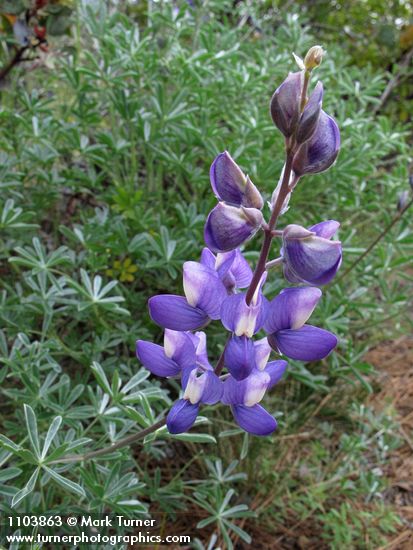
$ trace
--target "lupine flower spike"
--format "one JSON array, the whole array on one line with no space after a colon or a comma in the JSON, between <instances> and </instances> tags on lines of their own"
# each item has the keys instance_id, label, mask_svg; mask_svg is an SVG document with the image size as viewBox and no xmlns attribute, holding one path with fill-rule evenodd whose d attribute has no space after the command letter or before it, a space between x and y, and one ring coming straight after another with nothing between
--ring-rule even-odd
<instances>
[{"instance_id":1,"label":"lupine flower spike","mask_svg":"<svg viewBox=\"0 0 413 550\"><path fill-rule=\"evenodd\" d=\"M264 200L260 192L227 151L219 154L212 163L210 171L211 186L218 203L207 216L204 232L206 246L201 253L200 261L186 261L183 266L183 295L158 295L149 299L149 311L153 320L165 329L163 346L139 340L136 347L137 356L145 367L158 376L180 379L182 392L167 416L166 423L170 433L181 433L192 427L203 405L228 404L238 427L252 434L262 436L270 435L277 427L277 420L260 404L267 392L280 381L287 368L287 361L282 357L300 361L318 361L328 356L338 344L338 338L329 331L307 323L322 296L320 286L330 283L341 265L342 249L340 241L333 239L340 226L336 220L323 221L307 227L292 223L275 232L276 224L287 208L293 193L304 176L321 172L331 167L339 154L340 134L336 121L322 109L324 87L320 81L309 91L311 74L320 64L324 53L321 46L313 46L302 60L295 55L300 70L289 74L274 93L270 103L270 113L274 123L284 136L286 148L286 159L278 184L272 194L269 220L265 221L263 213ZM226 342L214 369L208 359L206 333L199 330L212 322L220 322L223 330L227 332ZM282 264L285 278L290 285L273 298L264 296L264 288L271 265ZM254 272L239 248L260 232L264 233L263 243ZM268 262L272 241L277 236L281 236L280 257Z\"/></svg>"}]
</instances>

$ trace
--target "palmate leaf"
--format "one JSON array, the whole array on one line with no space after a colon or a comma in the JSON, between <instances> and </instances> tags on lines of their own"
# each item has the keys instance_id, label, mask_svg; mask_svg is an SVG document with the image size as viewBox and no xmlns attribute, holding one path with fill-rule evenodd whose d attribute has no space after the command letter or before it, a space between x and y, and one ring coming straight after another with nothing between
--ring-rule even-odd
<instances>
[{"instance_id":1,"label":"palmate leaf","mask_svg":"<svg viewBox=\"0 0 413 550\"><path fill-rule=\"evenodd\" d=\"M39 273L43 271L49 271L53 268L71 263L72 259L72 256L69 250L66 246L62 246L55 250L47 254L39 239L36 236L32 241L33 247L16 247L15 250L19 255L14 257L9 258L9 261L32 269L34 273Z\"/></svg>"},{"instance_id":2,"label":"palmate leaf","mask_svg":"<svg viewBox=\"0 0 413 550\"><path fill-rule=\"evenodd\" d=\"M23 499L33 491L40 471L40 468L36 468L32 475L23 489L22 489L16 493L12 500L12 507L14 507Z\"/></svg>"},{"instance_id":3,"label":"palmate leaf","mask_svg":"<svg viewBox=\"0 0 413 550\"><path fill-rule=\"evenodd\" d=\"M8 452L17 456L18 456L27 463L35 465L39 462L38 461L37 457L30 451L21 447L21 446L17 445L12 441L4 435L0 434L0 446Z\"/></svg>"},{"instance_id":4,"label":"palmate leaf","mask_svg":"<svg viewBox=\"0 0 413 550\"><path fill-rule=\"evenodd\" d=\"M18 476L22 473L22 469L14 467L10 467L0 471L0 483L3 483Z\"/></svg>"},{"instance_id":5,"label":"palmate leaf","mask_svg":"<svg viewBox=\"0 0 413 550\"><path fill-rule=\"evenodd\" d=\"M62 422L62 417L58 416L53 419L53 420L48 430L43 447L42 453L41 454L41 458L44 459L54 438L55 437L60 426Z\"/></svg>"},{"instance_id":6,"label":"palmate leaf","mask_svg":"<svg viewBox=\"0 0 413 550\"><path fill-rule=\"evenodd\" d=\"M176 435L168 434L170 438L188 442L197 443L209 443L216 444L217 442L215 438L209 434L195 433L185 433L181 434L174 434Z\"/></svg>"},{"instance_id":7,"label":"palmate leaf","mask_svg":"<svg viewBox=\"0 0 413 550\"><path fill-rule=\"evenodd\" d=\"M82 284L80 284L73 279L68 277L67 280L68 284L74 288L85 300L78 302L77 307L78 311L83 311L91 307L99 306L123 315L130 315L130 312L126 309L119 306L118 303L126 301L124 297L119 295L111 296L106 296L113 288L117 286L118 281L111 281L102 287L103 278L99 275L95 276L92 281L85 269L80 269L80 275Z\"/></svg>"},{"instance_id":8,"label":"palmate leaf","mask_svg":"<svg viewBox=\"0 0 413 550\"><path fill-rule=\"evenodd\" d=\"M37 458L40 458L40 446L38 434L37 422L35 414L33 410L29 405L25 404L24 407L24 411L26 422L27 429L30 441Z\"/></svg>"},{"instance_id":9,"label":"palmate leaf","mask_svg":"<svg viewBox=\"0 0 413 550\"><path fill-rule=\"evenodd\" d=\"M8 199L5 203L2 211L0 217L0 229L22 229L35 228L39 226L36 224L31 224L24 221L27 215L23 211L22 207L15 207L15 203L13 199Z\"/></svg>"},{"instance_id":10,"label":"palmate leaf","mask_svg":"<svg viewBox=\"0 0 413 550\"><path fill-rule=\"evenodd\" d=\"M64 477L59 474L54 470L46 466L42 467L60 486L66 490L74 493L85 498L86 494L83 488L79 484L72 481Z\"/></svg>"},{"instance_id":11,"label":"palmate leaf","mask_svg":"<svg viewBox=\"0 0 413 550\"><path fill-rule=\"evenodd\" d=\"M95 361L95 362L92 363L91 368L95 376L97 381L100 386L108 395L112 395L112 389L110 384L102 367L99 363Z\"/></svg>"}]
</instances>

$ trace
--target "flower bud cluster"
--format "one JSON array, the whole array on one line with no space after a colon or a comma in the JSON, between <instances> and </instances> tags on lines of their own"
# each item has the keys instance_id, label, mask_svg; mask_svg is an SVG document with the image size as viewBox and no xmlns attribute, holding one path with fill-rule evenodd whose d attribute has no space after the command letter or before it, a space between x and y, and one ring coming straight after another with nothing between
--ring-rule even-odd
<instances>
[{"instance_id":1,"label":"flower bud cluster","mask_svg":"<svg viewBox=\"0 0 413 550\"><path fill-rule=\"evenodd\" d=\"M263 288L269 272L265 268L269 247L265 245L276 235L273 231L276 220L286 209L286 205L299 179L306 174L320 172L331 166L338 154L340 139L336 121L322 110L323 86L318 82L310 96L306 98L310 72L321 63L322 49L318 46L310 50L304 60L302 71L290 74L273 95L271 102L271 114L275 124L285 137L287 159L280 182L273 194L271 219L267 225L262 212L265 203L258 189L226 151L218 155L211 165L210 178L212 189L218 202L206 219L204 236L207 247L202 250L200 261L185 261L183 268L183 295L158 294L149 300L150 317L165 330L163 346L141 340L137 341L137 355L143 365L155 375L181 378L182 396L172 407L167 417L167 427L171 433L182 433L194 424L201 405L221 403L230 407L235 420L241 428L255 435L268 435L276 429L277 422L260 404L266 392L279 382L287 367L286 358L303 361L317 361L327 356L337 346L337 337L330 332L307 323L322 295L319 287L330 282L338 271L342 258L341 242L333 239L340 225L334 220L323 221L307 228L294 224L287 225L279 234L281 240L280 257L272 263L282 263L285 279L296 286L286 288L270 301L263 295ZM224 350L215 369L209 362L204 329L213 321L219 321L228 333ZM265 237L258 264L254 273L239 247L262 229ZM281 207L276 199L280 192L286 199ZM270 355L275 352L278 357L270 361Z\"/></svg>"}]
</instances>

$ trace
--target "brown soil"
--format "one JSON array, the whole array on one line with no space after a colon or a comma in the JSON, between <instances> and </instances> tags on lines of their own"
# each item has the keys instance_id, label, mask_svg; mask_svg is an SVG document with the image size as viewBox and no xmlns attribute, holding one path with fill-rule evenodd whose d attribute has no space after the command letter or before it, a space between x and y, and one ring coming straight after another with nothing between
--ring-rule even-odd
<instances>
[{"instance_id":1,"label":"brown soil","mask_svg":"<svg viewBox=\"0 0 413 550\"><path fill-rule=\"evenodd\" d=\"M403 522L399 534L380 550L411 550L413 546L413 390L413 337L404 337L397 340L381 344L369 352L366 358L381 374L379 379L381 391L372 397L371 402L376 409L381 411L385 407L392 406L397 413L399 425L399 431L404 444L392 454L385 473L391 484L384 495L385 501L394 505Z\"/></svg>"}]
</instances>

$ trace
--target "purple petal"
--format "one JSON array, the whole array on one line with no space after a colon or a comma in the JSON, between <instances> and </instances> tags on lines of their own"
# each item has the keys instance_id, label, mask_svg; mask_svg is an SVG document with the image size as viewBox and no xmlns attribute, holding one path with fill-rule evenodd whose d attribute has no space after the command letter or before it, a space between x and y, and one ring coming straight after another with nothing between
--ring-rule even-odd
<instances>
[{"instance_id":1,"label":"purple petal","mask_svg":"<svg viewBox=\"0 0 413 550\"><path fill-rule=\"evenodd\" d=\"M211 371L204 371L198 368L186 369L183 371L182 382L182 386L184 390L184 394L183 398L189 401L193 404L196 404L201 402L207 404L214 404L221 400L223 389L223 383L218 376Z\"/></svg>"},{"instance_id":2,"label":"purple petal","mask_svg":"<svg viewBox=\"0 0 413 550\"><path fill-rule=\"evenodd\" d=\"M189 375L184 377L182 381L184 392L183 398L189 401L193 404L198 404L201 400L202 396L206 382L206 377L204 372L197 368L190 370Z\"/></svg>"},{"instance_id":3,"label":"purple petal","mask_svg":"<svg viewBox=\"0 0 413 550\"><path fill-rule=\"evenodd\" d=\"M218 253L216 259L215 268L221 280L223 280L231 268L236 256L236 251L232 249L232 251L224 253Z\"/></svg>"},{"instance_id":4,"label":"purple petal","mask_svg":"<svg viewBox=\"0 0 413 550\"><path fill-rule=\"evenodd\" d=\"M277 89L271 98L270 107L271 116L275 124L285 137L291 136L296 129L300 115L300 107L301 95L303 84L303 73L301 72L290 73L281 85Z\"/></svg>"},{"instance_id":5,"label":"purple petal","mask_svg":"<svg viewBox=\"0 0 413 550\"><path fill-rule=\"evenodd\" d=\"M262 406L257 404L251 407L248 407L244 405L235 405L231 407L235 419L239 426L246 431L255 435L264 436L270 435L277 427L277 422Z\"/></svg>"},{"instance_id":6,"label":"purple petal","mask_svg":"<svg viewBox=\"0 0 413 550\"><path fill-rule=\"evenodd\" d=\"M323 86L321 82L318 82L313 91L305 107L299 122L298 128L296 134L296 139L297 143L303 143L309 139L314 133L317 127L321 110L323 95Z\"/></svg>"},{"instance_id":7,"label":"purple petal","mask_svg":"<svg viewBox=\"0 0 413 550\"><path fill-rule=\"evenodd\" d=\"M210 178L213 191L218 199L237 206L243 206L261 209L263 205L263 200L258 190L248 177L246 177L227 151L217 156L211 166L210 173Z\"/></svg>"},{"instance_id":8,"label":"purple petal","mask_svg":"<svg viewBox=\"0 0 413 550\"><path fill-rule=\"evenodd\" d=\"M236 381L230 374L223 383L223 388L222 403L227 405L240 404L244 404L245 386L245 380L241 381Z\"/></svg>"},{"instance_id":9,"label":"purple petal","mask_svg":"<svg viewBox=\"0 0 413 550\"><path fill-rule=\"evenodd\" d=\"M340 223L334 220L327 220L314 225L309 228L308 227L309 231L314 232L317 236L322 238L329 239L335 235L340 226Z\"/></svg>"},{"instance_id":10,"label":"purple petal","mask_svg":"<svg viewBox=\"0 0 413 550\"><path fill-rule=\"evenodd\" d=\"M201 402L205 404L215 404L221 400L223 392L223 383L217 375L210 371L204 373L206 380L203 391L202 395Z\"/></svg>"},{"instance_id":11,"label":"purple petal","mask_svg":"<svg viewBox=\"0 0 413 550\"><path fill-rule=\"evenodd\" d=\"M277 360L268 363L266 367L264 372L270 376L270 382L267 389L270 389L279 382L283 375L288 365L287 361L281 360Z\"/></svg>"},{"instance_id":12,"label":"purple petal","mask_svg":"<svg viewBox=\"0 0 413 550\"><path fill-rule=\"evenodd\" d=\"M236 248L249 239L256 233L263 223L262 213L258 209L252 208L236 207L220 202L210 213L207 219L204 231L204 238L207 245L213 252L224 252L232 250Z\"/></svg>"},{"instance_id":13,"label":"purple petal","mask_svg":"<svg viewBox=\"0 0 413 550\"><path fill-rule=\"evenodd\" d=\"M235 284L236 288L246 288L250 285L253 275L252 269L249 264L240 251L237 248L235 257L230 269L230 271L233 276L235 280Z\"/></svg>"},{"instance_id":14,"label":"purple petal","mask_svg":"<svg viewBox=\"0 0 413 550\"><path fill-rule=\"evenodd\" d=\"M285 289L270 302L267 308L267 316L264 328L267 333L274 333L280 330L287 329L298 329L304 325L314 310L322 294L320 289L313 287L300 287L298 288L289 288Z\"/></svg>"},{"instance_id":15,"label":"purple petal","mask_svg":"<svg viewBox=\"0 0 413 550\"><path fill-rule=\"evenodd\" d=\"M148 306L150 315L154 322L163 327L178 331L196 330L205 326L209 321L208 315L203 311L198 308L191 307L183 296L169 295L156 295L148 300Z\"/></svg>"},{"instance_id":16,"label":"purple petal","mask_svg":"<svg viewBox=\"0 0 413 550\"><path fill-rule=\"evenodd\" d=\"M297 176L301 176L305 174L322 172L326 170L333 164L337 157L340 146L340 133L337 125L334 119L328 115L322 110L320 114L318 125L316 130L310 139L302 145L296 154L293 161L293 170Z\"/></svg>"},{"instance_id":17,"label":"purple petal","mask_svg":"<svg viewBox=\"0 0 413 550\"><path fill-rule=\"evenodd\" d=\"M221 200L237 205L241 205L244 190L246 183L246 178L243 172L235 162L227 151L225 151L217 156L213 162L210 169L210 179L212 188L216 197Z\"/></svg>"},{"instance_id":18,"label":"purple petal","mask_svg":"<svg viewBox=\"0 0 413 550\"><path fill-rule=\"evenodd\" d=\"M341 264L342 256L342 249L340 241L334 241L314 235L309 232L309 236L299 237L296 236L297 231L289 229L297 226L287 226L283 233L283 258L285 263L288 267L289 273L305 282L309 284L321 285L329 283L337 272ZM326 227L326 233L332 228ZM317 228L319 230L323 232L324 228Z\"/></svg>"},{"instance_id":19,"label":"purple petal","mask_svg":"<svg viewBox=\"0 0 413 550\"><path fill-rule=\"evenodd\" d=\"M283 239L283 245L285 240L294 240L310 238L315 236L315 232L313 232L299 225L295 224L290 224L284 228L282 235Z\"/></svg>"},{"instance_id":20,"label":"purple petal","mask_svg":"<svg viewBox=\"0 0 413 550\"><path fill-rule=\"evenodd\" d=\"M175 361L179 366L184 367L194 365L196 361L195 347L188 333L165 329L164 338L164 349L165 355Z\"/></svg>"},{"instance_id":21,"label":"purple petal","mask_svg":"<svg viewBox=\"0 0 413 550\"><path fill-rule=\"evenodd\" d=\"M252 182L248 175L246 179L246 184L242 201L242 205L248 208L255 208L261 210L264 204L264 201L261 195L256 186Z\"/></svg>"},{"instance_id":22,"label":"purple petal","mask_svg":"<svg viewBox=\"0 0 413 550\"><path fill-rule=\"evenodd\" d=\"M191 374L194 370L198 372L198 367L195 363L194 365L183 368L181 372L181 386L184 391L186 390L189 381L191 376Z\"/></svg>"},{"instance_id":23,"label":"purple petal","mask_svg":"<svg viewBox=\"0 0 413 550\"><path fill-rule=\"evenodd\" d=\"M205 368L209 370L213 370L213 369L209 362L207 352L206 333L199 331L194 334L189 334L195 347L196 359L197 363L201 365Z\"/></svg>"},{"instance_id":24,"label":"purple petal","mask_svg":"<svg viewBox=\"0 0 413 550\"><path fill-rule=\"evenodd\" d=\"M172 407L167 416L167 425L168 431L172 434L178 434L186 431L192 427L197 417L199 410L199 405L195 405L184 399L180 399Z\"/></svg>"},{"instance_id":25,"label":"purple petal","mask_svg":"<svg viewBox=\"0 0 413 550\"><path fill-rule=\"evenodd\" d=\"M266 299L261 295L257 305L253 305L247 306L245 299L246 293L232 295L227 297L222 304L221 313L221 321L225 328L235 333L236 336L246 336L251 337L261 329L266 318Z\"/></svg>"},{"instance_id":26,"label":"purple petal","mask_svg":"<svg viewBox=\"0 0 413 550\"><path fill-rule=\"evenodd\" d=\"M166 356L164 352L164 348L151 342L140 340L136 341L136 352L137 356L145 368L146 368L154 374L158 376L169 377L178 375L182 368L174 361Z\"/></svg>"},{"instance_id":27,"label":"purple petal","mask_svg":"<svg viewBox=\"0 0 413 550\"><path fill-rule=\"evenodd\" d=\"M184 263L183 270L183 281L185 296L190 306L197 308L203 311L212 319L219 319L221 303L227 297L227 292L225 286L219 278L216 271L198 262L189 261Z\"/></svg>"},{"instance_id":28,"label":"purple petal","mask_svg":"<svg viewBox=\"0 0 413 550\"><path fill-rule=\"evenodd\" d=\"M312 361L319 360L325 357L336 347L338 340L336 336L330 332L320 328L309 325L305 325L297 330L282 330L268 336L268 340L271 346L285 355L289 358L304 361Z\"/></svg>"},{"instance_id":29,"label":"purple petal","mask_svg":"<svg viewBox=\"0 0 413 550\"><path fill-rule=\"evenodd\" d=\"M200 263L212 269L215 269L215 265L216 259L215 255L206 247L204 247L202 251L201 256Z\"/></svg>"},{"instance_id":30,"label":"purple petal","mask_svg":"<svg viewBox=\"0 0 413 550\"><path fill-rule=\"evenodd\" d=\"M248 406L252 406L261 401L265 394L265 393L271 382L270 374L265 372L254 369L248 377L242 380L238 381L231 376L228 377L223 384L224 392L223 390L222 401L223 403L232 405L241 404Z\"/></svg>"},{"instance_id":31,"label":"purple petal","mask_svg":"<svg viewBox=\"0 0 413 550\"><path fill-rule=\"evenodd\" d=\"M264 370L266 366L271 352L271 348L266 337L254 342L255 354L255 358L256 366L258 370Z\"/></svg>"},{"instance_id":32,"label":"purple petal","mask_svg":"<svg viewBox=\"0 0 413 550\"><path fill-rule=\"evenodd\" d=\"M294 275L294 274L290 269L288 265L284 263L283 266L283 270L284 276L290 283L294 283L296 284L304 282L301 279Z\"/></svg>"},{"instance_id":33,"label":"purple petal","mask_svg":"<svg viewBox=\"0 0 413 550\"><path fill-rule=\"evenodd\" d=\"M225 365L233 377L237 380L242 380L247 377L255 366L255 349L253 341L249 338L245 336L237 337L239 336L233 336L227 343L225 351Z\"/></svg>"}]
</instances>

